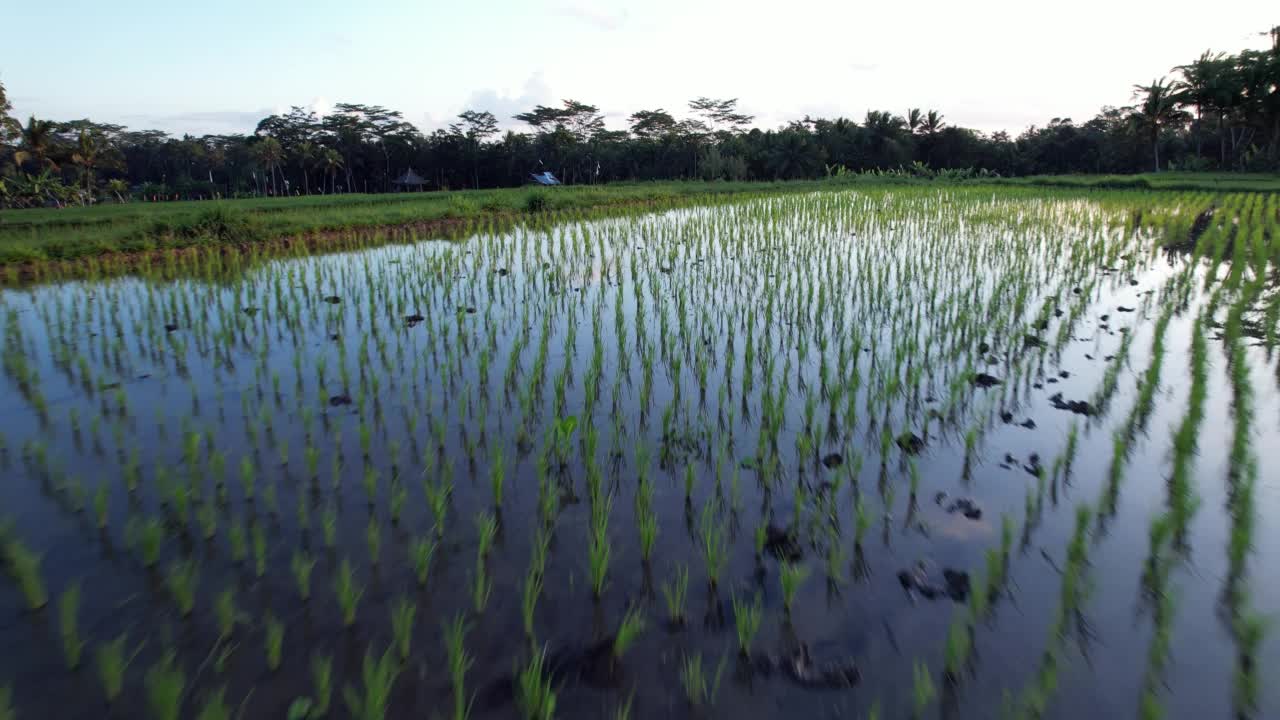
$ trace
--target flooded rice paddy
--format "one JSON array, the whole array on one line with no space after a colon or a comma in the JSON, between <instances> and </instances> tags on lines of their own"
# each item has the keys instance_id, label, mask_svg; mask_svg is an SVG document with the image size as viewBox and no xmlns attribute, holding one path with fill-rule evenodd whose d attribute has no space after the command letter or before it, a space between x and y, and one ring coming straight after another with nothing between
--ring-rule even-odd
<instances>
[{"instance_id":1,"label":"flooded rice paddy","mask_svg":"<svg viewBox=\"0 0 1280 720\"><path fill-rule=\"evenodd\" d=\"M1280 607L1277 451L1280 423L1276 339L1280 229L1276 196L1116 194L906 188L755 199L655 214L583 217L329 254L248 261L210 252L128 275L2 288L3 371L0 386L0 718L630 717L1268 717L1280 711L1274 620Z\"/></svg>"}]
</instances>

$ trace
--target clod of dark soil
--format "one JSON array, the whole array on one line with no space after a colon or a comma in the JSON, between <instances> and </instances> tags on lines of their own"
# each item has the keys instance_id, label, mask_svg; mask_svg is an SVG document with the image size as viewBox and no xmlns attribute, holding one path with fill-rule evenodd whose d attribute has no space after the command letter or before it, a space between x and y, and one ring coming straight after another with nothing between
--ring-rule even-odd
<instances>
[{"instance_id":1,"label":"clod of dark soil","mask_svg":"<svg viewBox=\"0 0 1280 720\"><path fill-rule=\"evenodd\" d=\"M1001 384L1002 380L986 373L978 373L973 376L972 380L973 384L983 388L989 388L993 386Z\"/></svg>"},{"instance_id":2,"label":"clod of dark soil","mask_svg":"<svg viewBox=\"0 0 1280 720\"><path fill-rule=\"evenodd\" d=\"M336 407L350 405L354 402L353 401L350 395L346 393L332 396L329 399L329 403L331 407Z\"/></svg>"},{"instance_id":3,"label":"clod of dark soil","mask_svg":"<svg viewBox=\"0 0 1280 720\"><path fill-rule=\"evenodd\" d=\"M962 498L957 498L945 505L944 510L949 514L960 512L967 518L973 520L979 520L982 516L982 510L976 501L971 498L964 497ZM935 502L942 507L947 498L946 492L939 492L935 497Z\"/></svg>"},{"instance_id":4,"label":"clod of dark soil","mask_svg":"<svg viewBox=\"0 0 1280 720\"><path fill-rule=\"evenodd\" d=\"M755 671L767 676L775 671L780 671L800 686L813 689L846 689L861 683L861 673L855 662L851 660L829 661L820 663L813 661L807 643L801 643L797 649L784 658L771 654L760 654L751 658L751 666Z\"/></svg>"},{"instance_id":5,"label":"clod of dark soil","mask_svg":"<svg viewBox=\"0 0 1280 720\"><path fill-rule=\"evenodd\" d=\"M1110 316L1108 315L1110 314L1102 314L1099 319L1104 322L1108 321Z\"/></svg>"},{"instance_id":6,"label":"clod of dark soil","mask_svg":"<svg viewBox=\"0 0 1280 720\"><path fill-rule=\"evenodd\" d=\"M169 323L164 325L164 329L169 333L173 332L179 329L178 325L173 323Z\"/></svg>"},{"instance_id":7,"label":"clod of dark soil","mask_svg":"<svg viewBox=\"0 0 1280 720\"><path fill-rule=\"evenodd\" d=\"M1071 375L1070 371L1063 370L1059 372L1059 377L1063 379L1068 379Z\"/></svg>"},{"instance_id":8,"label":"clod of dark soil","mask_svg":"<svg viewBox=\"0 0 1280 720\"><path fill-rule=\"evenodd\" d=\"M984 354L988 353L990 349L990 345L985 342L980 342L978 349L980 354Z\"/></svg>"},{"instance_id":9,"label":"clod of dark soil","mask_svg":"<svg viewBox=\"0 0 1280 720\"><path fill-rule=\"evenodd\" d=\"M922 438L909 431L905 431L897 438L896 443L902 451L910 455L918 454L923 449L925 442Z\"/></svg>"},{"instance_id":10,"label":"clod of dark soil","mask_svg":"<svg viewBox=\"0 0 1280 720\"><path fill-rule=\"evenodd\" d=\"M1124 306L1118 306L1116 311L1123 313L1130 313L1135 311L1135 308L1132 308Z\"/></svg>"},{"instance_id":11,"label":"clod of dark soil","mask_svg":"<svg viewBox=\"0 0 1280 720\"><path fill-rule=\"evenodd\" d=\"M426 319L420 314L411 314L404 317L407 326L412 327L424 321Z\"/></svg>"},{"instance_id":12,"label":"clod of dark soil","mask_svg":"<svg viewBox=\"0 0 1280 720\"><path fill-rule=\"evenodd\" d=\"M341 303L341 298L335 295L331 295L323 298L324 302L331 304L336 304Z\"/></svg>"},{"instance_id":13,"label":"clod of dark soil","mask_svg":"<svg viewBox=\"0 0 1280 720\"><path fill-rule=\"evenodd\" d=\"M476 308L472 306L460 306L456 309L458 314L476 314Z\"/></svg>"},{"instance_id":14,"label":"clod of dark soil","mask_svg":"<svg viewBox=\"0 0 1280 720\"><path fill-rule=\"evenodd\" d=\"M505 268L500 268L495 272L500 276L506 277L509 273L509 270Z\"/></svg>"},{"instance_id":15,"label":"clod of dark soil","mask_svg":"<svg viewBox=\"0 0 1280 720\"><path fill-rule=\"evenodd\" d=\"M254 307L246 307L242 309L243 313L250 316L253 316L257 314L260 308Z\"/></svg>"},{"instance_id":16,"label":"clod of dark soil","mask_svg":"<svg viewBox=\"0 0 1280 720\"><path fill-rule=\"evenodd\" d=\"M1046 342L1037 337L1029 334L1024 336L1024 348L1029 349L1046 347Z\"/></svg>"},{"instance_id":17,"label":"clod of dark soil","mask_svg":"<svg viewBox=\"0 0 1280 720\"><path fill-rule=\"evenodd\" d=\"M1003 423L1008 424L1012 422L1013 418L1012 412L1006 411L1001 412L1000 416Z\"/></svg>"},{"instance_id":18,"label":"clod of dark soil","mask_svg":"<svg viewBox=\"0 0 1280 720\"><path fill-rule=\"evenodd\" d=\"M970 591L970 580L967 572L953 570L949 568L943 570L943 584L938 584L930 578L925 562L919 561L912 569L899 571L897 577L903 588L913 597L916 593L928 600L948 598L956 602L965 602Z\"/></svg>"},{"instance_id":19,"label":"clod of dark soil","mask_svg":"<svg viewBox=\"0 0 1280 720\"><path fill-rule=\"evenodd\" d=\"M1020 426L1029 429L1036 429L1037 426L1034 420L1030 418L1028 418L1021 423L1020 422Z\"/></svg>"},{"instance_id":20,"label":"clod of dark soil","mask_svg":"<svg viewBox=\"0 0 1280 720\"><path fill-rule=\"evenodd\" d=\"M672 272L672 268L668 267L660 266L659 271L665 274L668 274Z\"/></svg>"},{"instance_id":21,"label":"clod of dark soil","mask_svg":"<svg viewBox=\"0 0 1280 720\"><path fill-rule=\"evenodd\" d=\"M822 458L821 462L826 468L831 469L839 467L843 464L843 456L839 453L830 453Z\"/></svg>"},{"instance_id":22,"label":"clod of dark soil","mask_svg":"<svg viewBox=\"0 0 1280 720\"><path fill-rule=\"evenodd\" d=\"M1031 453L1028 464L1023 466L1024 470L1033 476L1039 477L1043 472L1044 469L1040 457L1038 453Z\"/></svg>"},{"instance_id":23,"label":"clod of dark soil","mask_svg":"<svg viewBox=\"0 0 1280 720\"><path fill-rule=\"evenodd\" d=\"M1053 311L1054 316L1057 317L1061 317L1064 313L1063 309L1057 308Z\"/></svg>"},{"instance_id":24,"label":"clod of dark soil","mask_svg":"<svg viewBox=\"0 0 1280 720\"><path fill-rule=\"evenodd\" d=\"M765 549L777 558L794 562L802 558L803 552L794 531L787 528L769 524L766 528Z\"/></svg>"}]
</instances>

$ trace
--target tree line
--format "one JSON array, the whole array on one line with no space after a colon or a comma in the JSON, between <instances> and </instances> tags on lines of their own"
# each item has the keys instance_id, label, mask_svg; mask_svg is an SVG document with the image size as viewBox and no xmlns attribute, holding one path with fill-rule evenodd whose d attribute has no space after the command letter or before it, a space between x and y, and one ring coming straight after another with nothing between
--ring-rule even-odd
<instances>
[{"instance_id":1,"label":"tree line","mask_svg":"<svg viewBox=\"0 0 1280 720\"><path fill-rule=\"evenodd\" d=\"M139 130L88 120L16 119L0 83L0 205L22 207L110 200L269 196L427 189L489 188L524 184L531 173L549 171L570 185L640 179L763 180L814 178L837 173L903 169L916 173L1020 175L1079 173L1127 173L1170 170L1280 171L1280 28L1270 29L1271 49L1232 54L1207 52L1163 77L1135 87L1131 106L1105 108L1084 123L1060 117L1012 136L1004 132L987 133L952 125L936 110L868 111L863 119L806 117L775 129L752 128L753 117L739 111L736 99L700 97L690 101L680 117L660 107L632 113L626 130L608 129L598 106L572 99L514 115L529 130L501 132L498 118L484 110L465 110L449 127L424 134L397 111L375 105L340 103L323 116L301 107L261 119L253 133L173 137L157 130ZM422 183L397 184L411 168Z\"/></svg>"}]
</instances>

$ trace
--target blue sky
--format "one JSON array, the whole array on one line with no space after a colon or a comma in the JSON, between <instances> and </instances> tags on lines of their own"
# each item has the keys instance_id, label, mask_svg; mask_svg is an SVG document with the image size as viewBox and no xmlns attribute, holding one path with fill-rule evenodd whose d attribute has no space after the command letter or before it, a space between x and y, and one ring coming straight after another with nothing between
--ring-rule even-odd
<instances>
[{"instance_id":1,"label":"blue sky","mask_svg":"<svg viewBox=\"0 0 1280 720\"><path fill-rule=\"evenodd\" d=\"M1014 131L1060 116L1087 119L1102 105L1128 103L1133 83L1151 80L1208 48L1231 51L1268 44L1258 33L1280 21L1270 2L1240 0L1227 12L1207 11L1201 1L1155 0L1087 0L1052 4L1012 0L883 2L831 1L784 3L708 0L543 0L471 2L286 0L156 1L7 3L4 42L0 52L0 74L18 114L67 119L82 117L180 133L251 131L258 117L296 105L325 108L338 101L378 104L403 111L406 119L427 130L444 125L463 108L489 109L504 119L535 104L574 98L601 106L612 127L625 127L625 117L636 109L662 107L679 115L691 96L735 97L767 128L807 114L860 117L869 109L937 108L953 124Z\"/></svg>"}]
</instances>

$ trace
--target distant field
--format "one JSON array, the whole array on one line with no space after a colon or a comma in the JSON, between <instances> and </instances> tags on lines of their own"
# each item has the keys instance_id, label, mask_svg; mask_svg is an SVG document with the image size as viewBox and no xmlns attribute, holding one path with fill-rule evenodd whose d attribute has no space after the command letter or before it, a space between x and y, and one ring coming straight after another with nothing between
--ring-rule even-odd
<instances>
[{"instance_id":1,"label":"distant field","mask_svg":"<svg viewBox=\"0 0 1280 720\"><path fill-rule=\"evenodd\" d=\"M243 244L316 232L407 225L562 210L580 210L627 205L686 205L711 196L805 191L852 184L943 183L893 174L852 176L836 180L763 183L687 182L613 184L609 185L368 195L360 194L213 201L107 204L90 207L0 211L0 265L80 258L221 243ZM1111 189L1228 192L1280 192L1280 176L1258 174L1164 173L1129 176L1043 176L965 181L1024 187L1036 186L1095 190Z\"/></svg>"}]
</instances>

